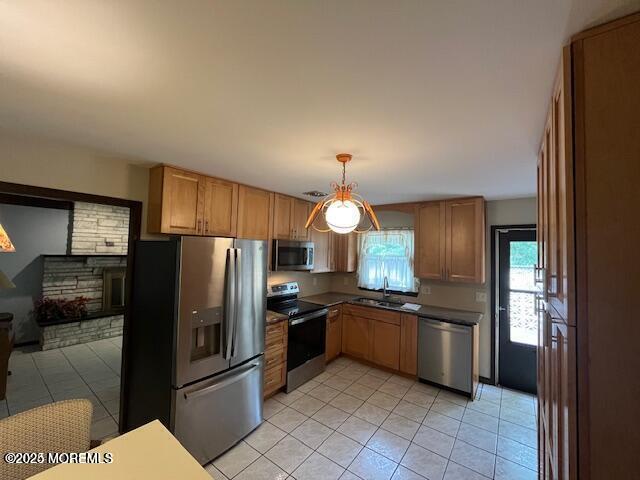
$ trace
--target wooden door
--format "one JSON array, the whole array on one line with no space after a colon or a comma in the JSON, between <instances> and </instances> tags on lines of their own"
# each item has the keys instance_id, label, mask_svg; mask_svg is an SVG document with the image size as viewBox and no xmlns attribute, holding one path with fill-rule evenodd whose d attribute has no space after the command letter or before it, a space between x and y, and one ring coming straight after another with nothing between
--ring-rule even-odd
<instances>
[{"instance_id":1,"label":"wooden door","mask_svg":"<svg viewBox=\"0 0 640 480\"><path fill-rule=\"evenodd\" d=\"M294 199L288 196L276 193L274 197L273 236L274 239L293 239L292 217L294 208Z\"/></svg>"},{"instance_id":2,"label":"wooden door","mask_svg":"<svg viewBox=\"0 0 640 480\"><path fill-rule=\"evenodd\" d=\"M204 177L204 235L211 236L215 236L236 237L237 227L238 184L210 177Z\"/></svg>"},{"instance_id":3,"label":"wooden door","mask_svg":"<svg viewBox=\"0 0 640 480\"><path fill-rule=\"evenodd\" d=\"M341 306L339 305L330 308L327 316L326 339L326 361L328 362L340 355L342 348L342 319Z\"/></svg>"},{"instance_id":4,"label":"wooden door","mask_svg":"<svg viewBox=\"0 0 640 480\"><path fill-rule=\"evenodd\" d=\"M409 314L401 314L400 339L400 353L399 370L410 375L417 375L417 346L418 330L417 316Z\"/></svg>"},{"instance_id":5,"label":"wooden door","mask_svg":"<svg viewBox=\"0 0 640 480\"><path fill-rule=\"evenodd\" d=\"M484 283L485 222L484 201L481 197L467 199L445 201L446 215L446 279L453 282L474 283Z\"/></svg>"},{"instance_id":6,"label":"wooden door","mask_svg":"<svg viewBox=\"0 0 640 480\"><path fill-rule=\"evenodd\" d=\"M445 225L446 211L444 202L431 202L423 204L419 207L416 213L416 259L415 264L416 276L420 278L442 280L445 276L445 252L446 230Z\"/></svg>"},{"instance_id":7,"label":"wooden door","mask_svg":"<svg viewBox=\"0 0 640 480\"><path fill-rule=\"evenodd\" d=\"M552 146L549 153L551 160L549 179L553 184L550 188L550 218L555 223L552 228L549 248L553 250L550 257L550 275L552 280L549 293L549 301L562 318L571 325L575 325L575 311L569 304L569 298L574 296L574 229L570 227L574 224L573 158L571 101L571 71L570 48L565 47L556 79L552 100L551 115L551 136Z\"/></svg>"},{"instance_id":8,"label":"wooden door","mask_svg":"<svg viewBox=\"0 0 640 480\"><path fill-rule=\"evenodd\" d=\"M238 207L237 238L264 240L270 240L271 236L271 220L273 204L273 193L267 191L246 186L240 184L238 192Z\"/></svg>"},{"instance_id":9,"label":"wooden door","mask_svg":"<svg viewBox=\"0 0 640 480\"><path fill-rule=\"evenodd\" d=\"M310 204L306 201L298 199L293 199L293 211L291 216L292 222L292 226L293 238L297 240L304 241L310 240L310 235L311 233L305 226L307 220L310 212Z\"/></svg>"},{"instance_id":10,"label":"wooden door","mask_svg":"<svg viewBox=\"0 0 640 480\"><path fill-rule=\"evenodd\" d=\"M323 273L333 271L333 258L331 250L332 244L332 237L331 232L320 232L311 227L310 228L310 239L314 244L314 267L312 271L314 273ZM327 226L323 216L321 215L315 221L319 229L327 229Z\"/></svg>"},{"instance_id":11,"label":"wooden door","mask_svg":"<svg viewBox=\"0 0 640 480\"><path fill-rule=\"evenodd\" d=\"M167 233L187 235L200 235L203 231L203 193L204 187L201 175L165 166L161 167L163 175L161 205L161 233Z\"/></svg>"},{"instance_id":12,"label":"wooden door","mask_svg":"<svg viewBox=\"0 0 640 480\"><path fill-rule=\"evenodd\" d=\"M400 360L400 345L401 329L400 325L385 322L376 320L370 320L371 335L370 360L379 365L396 370L399 370Z\"/></svg>"},{"instance_id":13,"label":"wooden door","mask_svg":"<svg viewBox=\"0 0 640 480\"><path fill-rule=\"evenodd\" d=\"M362 317L343 314L342 319L342 351L354 357L369 360L369 341L370 335L369 320Z\"/></svg>"}]
</instances>

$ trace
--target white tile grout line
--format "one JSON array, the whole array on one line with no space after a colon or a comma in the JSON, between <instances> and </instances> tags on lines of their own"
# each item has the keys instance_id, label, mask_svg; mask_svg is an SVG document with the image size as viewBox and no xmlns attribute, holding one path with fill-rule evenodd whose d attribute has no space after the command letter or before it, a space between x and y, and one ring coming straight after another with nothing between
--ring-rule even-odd
<instances>
[{"instance_id":1,"label":"white tile grout line","mask_svg":"<svg viewBox=\"0 0 640 480\"><path fill-rule=\"evenodd\" d=\"M381 429L390 433L397 435L396 433L392 432L381 426L382 424L379 426L372 424L372 425L376 427L376 429L373 433L371 437L367 440L367 443L363 444L359 442L356 441L361 447L358 453L354 459L347 467L344 471L349 471L350 473L354 473L349 470L349 469L353 464L358 456L362 453L362 450L366 448L396 464L396 466L392 475L394 474L401 464L402 460L406 454L406 452L411 445L414 444L413 439L414 439L417 434L420 427L424 425L423 421L427 418L425 417L433 410L431 410L435 401L440 395L442 393L447 393L448 391L444 389L439 389L439 390L434 398L434 400L428 408L427 407L423 407L421 408L426 408L427 412L423 418L422 422L416 422L417 423L419 424L419 428L409 441L409 445L403 454L402 458L398 461L392 459L385 456L385 455L378 452L368 447L367 444L373 436L374 435ZM470 409L471 411L483 414L498 419L498 432L493 432L484 428L473 425L472 426L491 433L496 435L496 442L498 441L501 436L515 442L525 446L526 447L533 449L534 448L530 446L512 439L505 437L499 433L499 423L500 421L504 421L509 423L513 423L514 422L509 422L505 420L501 419L500 415L502 407L502 399L504 392L505 388L504 390L502 387L495 387L500 389L500 401L501 402L497 403L498 407L498 416L496 417L492 415L485 414L482 412L472 409ZM493 474L492 478L496 477L495 476L495 470L497 461L495 461L499 457L520 466L530 471L535 472L535 470L533 470L524 465L504 457L503 457L497 453L497 444L496 447L496 452L494 453L479 447L475 447L475 446L469 444L463 440L459 440L456 432L456 435L451 438L454 438L454 446L456 441L458 441L458 440L463 443L471 446L488 453L492 454L495 458L494 462L493 467ZM335 463L335 462L324 455L322 453L318 452L318 450L326 440L326 439L315 449L311 449L312 451L300 464L301 466L314 452L318 454L332 462ZM332 434L333 432L337 432L340 427L343 424L351 417L355 415L353 414L340 409L339 408L332 405L336 409L340 410L349 415L346 420L345 420L339 424L341 425L337 427L339 428L334 429L330 427L327 427L332 430ZM266 455L259 452L257 453L261 454L252 462L234 476L234 478L236 477L254 463L261 458L265 456ZM432 452L441 457L445 459L446 459L447 463L445 467L445 473L449 463L453 463L459 465L458 463L450 459L451 454L450 453L448 457L445 457L437 453L433 452ZM462 419L456 419L458 418L448 416L448 415L433 411L435 412L433 413L437 413L453 419L462 423ZM384 409L388 412L385 418L382 422L383 423L392 414L390 413L394 413L392 409L391 411ZM368 373L364 372L359 378L353 381L351 381L351 384L357 383L358 380ZM373 393L367 397L367 400L362 401L366 403L369 398L376 392L379 391L380 386L378 389L374 389L374 393ZM273 398L273 400L283 405L286 407L293 408L290 406L278 401L277 399ZM468 407L468 403L463 407L460 405L454 403L454 404L459 406L464 409L465 413ZM484 388L484 384L483 384L479 386L481 390L479 399L480 398L482 398L482 393L481 393ZM286 434L284 438L283 436L283 440L286 436L290 436L295 439L296 438L291 435L291 432L285 432ZM464 465L461 465L465 468L467 468L479 474L485 476L479 472L476 471L469 467L465 467ZM340 370L340 371L345 369L346 368L347 368L354 363L359 363L354 361L353 363L347 365ZM273 448L279 443L282 439L275 443L276 444L270 448L267 452ZM337 371L334 373L332 373L330 378L334 376L339 372ZM529 428L521 425L518 425L529 430L531 430L536 431L534 430ZM326 383L329 379L329 378L322 382L321 383L326 385ZM329 402L322 402L326 405L330 405L330 404ZM308 418L312 418L313 414L312 416L307 416L306 414L302 414L304 415ZM414 471L409 468L403 465L402 464L403 467L409 469L407 470ZM264 420L274 426L275 426L275 425L268 421L270 420ZM409 403L416 405L408 400L405 400ZM308 395L307 393L299 392L304 395ZM448 401L449 403L453 403L448 400L444 399L441 400ZM407 418L397 413L395 414L404 417L402 418ZM344 393L344 390L338 390L342 393ZM426 448L416 444L414 445L416 445L422 448ZM274 463L266 457L264 457L272 463ZM390 377L389 377L384 381L386 382ZM404 397L398 400L404 400ZM402 437L400 437L406 440L408 440L406 438ZM421 382L414 382L414 384L419 383ZM338 465L342 468L345 468L340 465ZM295 468L298 469L299 465ZM363 400L361 399L357 399L361 401ZM297 412L301 414L303 413L301 412ZM361 419L359 419L365 421L367 420ZM418 472L414 472L418 474L420 473ZM447 434L447 435L451 437L452 436ZM276 425L276 428L280 428L278 427ZM463 416L464 418L464 414L463 412ZM413 421L415 422L415 420L411 420ZM443 433L445 432L441 432L439 433ZM308 445L306 446L310 448ZM536 449L536 453L537 455L537 451ZM304 445L304 442L300 442L303 443ZM295 410L295 408L292 409ZM278 468L280 468L279 465ZM431 396L433 395L428 395ZM360 417L355 417L358 418ZM371 422L366 422L369 423Z\"/></svg>"}]
</instances>

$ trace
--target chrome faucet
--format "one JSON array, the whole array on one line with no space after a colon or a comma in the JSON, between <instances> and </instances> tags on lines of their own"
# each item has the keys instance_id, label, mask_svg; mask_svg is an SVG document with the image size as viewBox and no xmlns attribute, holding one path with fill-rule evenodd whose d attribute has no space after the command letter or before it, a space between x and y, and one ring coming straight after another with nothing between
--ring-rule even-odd
<instances>
[{"instance_id":1,"label":"chrome faucet","mask_svg":"<svg viewBox=\"0 0 640 480\"><path fill-rule=\"evenodd\" d=\"M385 299L390 297L390 295L388 292L389 285L387 276L384 276L383 283L383 298L385 298Z\"/></svg>"}]
</instances>

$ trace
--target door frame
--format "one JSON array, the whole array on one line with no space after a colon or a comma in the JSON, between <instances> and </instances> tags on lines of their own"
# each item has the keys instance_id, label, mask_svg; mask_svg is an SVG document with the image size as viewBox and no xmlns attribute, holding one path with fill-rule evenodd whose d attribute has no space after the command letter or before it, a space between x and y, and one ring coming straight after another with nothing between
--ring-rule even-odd
<instances>
[{"instance_id":1,"label":"door frame","mask_svg":"<svg viewBox=\"0 0 640 480\"><path fill-rule=\"evenodd\" d=\"M498 277L498 247L497 236L499 230L533 230L537 233L537 224L510 224L508 225L491 225L490 238L491 245L490 264L490 269L491 285L490 289L491 297L490 307L491 325L491 375L487 383L494 385L497 384L498 371L497 370L499 350L499 334L498 330L499 324L497 320L497 314Z\"/></svg>"},{"instance_id":2,"label":"door frame","mask_svg":"<svg viewBox=\"0 0 640 480\"><path fill-rule=\"evenodd\" d=\"M52 204L63 202L83 202L125 207L129 208L129 221L127 263L127 282L125 282L125 306L123 324L123 334L121 368L121 387L118 429L119 433L124 433L122 426L128 423L125 420L128 414L127 403L123 400L128 397L129 388L128 379L129 358L131 347L128 334L132 319L132 288L133 284L134 246L136 241L140 239L142 220L142 202L133 200L41 187L0 181L0 194L12 195L18 203L23 196L25 205L32 205L36 197L45 208L48 201Z\"/></svg>"}]
</instances>

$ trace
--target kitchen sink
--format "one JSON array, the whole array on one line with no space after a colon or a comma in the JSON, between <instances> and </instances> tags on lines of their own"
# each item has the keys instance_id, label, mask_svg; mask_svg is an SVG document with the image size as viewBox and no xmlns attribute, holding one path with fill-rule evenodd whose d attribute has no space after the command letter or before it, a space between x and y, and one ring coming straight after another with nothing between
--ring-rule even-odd
<instances>
[{"instance_id":1,"label":"kitchen sink","mask_svg":"<svg viewBox=\"0 0 640 480\"><path fill-rule=\"evenodd\" d=\"M353 301L355 302L374 306L389 307L399 307L404 304L400 302L387 301L368 298L358 298Z\"/></svg>"}]
</instances>

